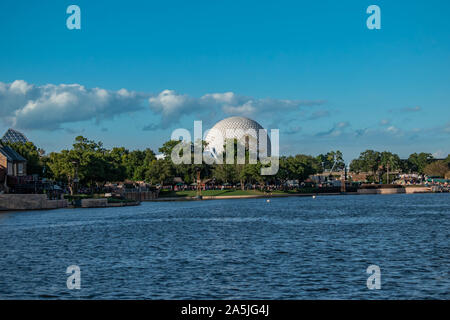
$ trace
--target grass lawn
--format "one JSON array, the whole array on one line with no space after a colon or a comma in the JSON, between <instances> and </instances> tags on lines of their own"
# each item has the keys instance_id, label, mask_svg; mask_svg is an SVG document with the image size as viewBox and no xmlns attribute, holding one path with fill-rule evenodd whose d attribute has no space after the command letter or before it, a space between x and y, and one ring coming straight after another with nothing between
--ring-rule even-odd
<instances>
[{"instance_id":1,"label":"grass lawn","mask_svg":"<svg viewBox=\"0 0 450 320\"><path fill-rule=\"evenodd\" d=\"M229 196L250 195L263 195L264 193L259 191L253 190L237 190L231 189L233 190L210 190L202 191L201 194L203 196ZM166 190L161 190L159 196L160 198L165 197L193 197L197 195L196 190L182 191L177 191L177 192Z\"/></svg>"},{"instance_id":2,"label":"grass lawn","mask_svg":"<svg viewBox=\"0 0 450 320\"><path fill-rule=\"evenodd\" d=\"M285 190L287 191L279 190L275 190L271 193L276 194L294 194L302 192L300 191L295 189L293 190Z\"/></svg>"},{"instance_id":3,"label":"grass lawn","mask_svg":"<svg viewBox=\"0 0 450 320\"><path fill-rule=\"evenodd\" d=\"M252 195L264 195L264 192L257 190L250 190L230 189L225 190L210 190L202 191L201 194L203 196L229 196ZM327 193L338 192L341 190L338 188L319 188L305 187L300 189L288 190L284 191L280 190L275 190L271 192L275 195L279 195L314 193ZM189 191L179 191L161 190L159 196L160 198L169 197L195 197L197 193L195 190Z\"/></svg>"}]
</instances>

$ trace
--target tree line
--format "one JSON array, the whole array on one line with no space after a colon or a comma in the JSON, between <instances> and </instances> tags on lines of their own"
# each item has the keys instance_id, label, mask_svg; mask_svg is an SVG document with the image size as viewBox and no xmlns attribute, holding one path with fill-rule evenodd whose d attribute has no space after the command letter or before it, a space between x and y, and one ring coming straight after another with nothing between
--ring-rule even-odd
<instances>
[{"instance_id":1,"label":"tree line","mask_svg":"<svg viewBox=\"0 0 450 320\"><path fill-rule=\"evenodd\" d=\"M31 142L10 144L16 151L27 159L27 173L38 175L73 186L75 182L83 186L101 188L106 182L135 181L145 181L151 184L173 184L174 178L179 176L187 185L196 182L199 174L202 180L212 180L216 183L244 184L272 184L283 183L289 180L305 181L310 175L330 171L339 171L345 168L342 152L338 151L333 151L315 156L300 154L280 157L278 173L274 176L264 176L259 173L262 165L259 161L255 164L218 164L211 165L203 164L184 164L176 165L172 163L170 155L178 141L167 141L157 150L165 156L157 160L155 153L150 149L131 151L123 147L105 148L102 143L90 140L82 136L77 136L71 149L67 149L47 154ZM387 151L381 152L370 150L366 150L350 163L350 172L367 172L372 174L373 181L377 181L377 177L388 172L400 172L424 174L444 177L448 173L450 164L450 154L445 160L437 161L428 153L412 153L408 159L402 159L396 154Z\"/></svg>"},{"instance_id":2,"label":"tree line","mask_svg":"<svg viewBox=\"0 0 450 320\"><path fill-rule=\"evenodd\" d=\"M353 160L350 164L350 172L371 172L375 181L377 176L385 175L389 172L415 173L421 175L444 177L450 175L450 155L448 155L446 159L438 160L433 158L432 154L423 152L411 154L407 159L402 159L396 154L387 151L381 152L370 150L366 150L360 154L359 158Z\"/></svg>"}]
</instances>

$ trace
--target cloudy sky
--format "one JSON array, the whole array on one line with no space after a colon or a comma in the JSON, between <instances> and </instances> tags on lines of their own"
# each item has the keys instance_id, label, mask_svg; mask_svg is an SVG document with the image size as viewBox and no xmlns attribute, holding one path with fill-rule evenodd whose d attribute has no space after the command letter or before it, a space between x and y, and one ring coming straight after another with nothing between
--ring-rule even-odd
<instances>
[{"instance_id":1,"label":"cloudy sky","mask_svg":"<svg viewBox=\"0 0 450 320\"><path fill-rule=\"evenodd\" d=\"M404 157L413 152L427 151L440 158L450 153L450 23L448 16L450 1L375 1L381 8L382 30L368 30L366 8L373 2L355 1L257 1L128 1L1 1L0 6L0 133L11 127L21 130L34 142L49 152L69 147L77 134L103 141L107 147L126 145L130 149L150 147L155 150L179 127L192 130L194 120L203 120L205 130L226 116L241 115L252 118L268 129L280 128L280 151L284 154L304 153L313 155L333 149L342 149L347 162L367 148L393 151ZM66 9L72 3L81 7L81 30L68 30Z\"/></svg>"}]
</instances>

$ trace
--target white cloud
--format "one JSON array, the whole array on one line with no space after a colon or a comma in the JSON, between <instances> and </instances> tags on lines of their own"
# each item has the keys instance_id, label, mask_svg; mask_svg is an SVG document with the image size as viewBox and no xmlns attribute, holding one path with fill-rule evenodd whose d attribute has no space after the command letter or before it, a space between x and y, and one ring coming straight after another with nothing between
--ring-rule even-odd
<instances>
[{"instance_id":1,"label":"white cloud","mask_svg":"<svg viewBox=\"0 0 450 320\"><path fill-rule=\"evenodd\" d=\"M217 102L222 102L227 104L231 104L235 103L236 97L236 95L232 92L224 92L226 93L220 93L206 94L201 98L205 100L206 100L210 99Z\"/></svg>"},{"instance_id":2,"label":"white cloud","mask_svg":"<svg viewBox=\"0 0 450 320\"><path fill-rule=\"evenodd\" d=\"M172 116L177 113L185 111L190 108L195 107L195 101L191 98L186 95L182 95L178 94L173 90L164 90L158 95L154 97L149 97L149 102L151 109L158 113L162 113L164 116Z\"/></svg>"},{"instance_id":3,"label":"white cloud","mask_svg":"<svg viewBox=\"0 0 450 320\"><path fill-rule=\"evenodd\" d=\"M346 128L350 127L350 123L346 121L342 121L337 123L332 127L332 128L326 131L319 132L315 134L315 136L320 137L336 137L341 136L344 132Z\"/></svg>"},{"instance_id":4,"label":"white cloud","mask_svg":"<svg viewBox=\"0 0 450 320\"><path fill-rule=\"evenodd\" d=\"M406 107L402 109L401 110L405 112L416 112L421 111L421 107L420 106L416 106L414 107Z\"/></svg>"},{"instance_id":5,"label":"white cloud","mask_svg":"<svg viewBox=\"0 0 450 320\"><path fill-rule=\"evenodd\" d=\"M438 159L441 158L445 158L447 156L445 152L443 150L439 150L435 152L432 155L433 157Z\"/></svg>"},{"instance_id":6,"label":"white cloud","mask_svg":"<svg viewBox=\"0 0 450 320\"><path fill-rule=\"evenodd\" d=\"M324 104L324 100L311 101L276 99L267 98L261 99L238 95L232 92L218 93L209 93L197 98L191 97L187 95L178 94L173 90L165 90L155 96L149 98L149 103L151 110L161 115L164 128L171 123L179 120L181 116L194 113L200 114L211 113L221 113L225 116L236 115L252 117L256 115L260 116L275 115L280 113L280 111L294 111L303 106L311 106Z\"/></svg>"},{"instance_id":7,"label":"white cloud","mask_svg":"<svg viewBox=\"0 0 450 320\"><path fill-rule=\"evenodd\" d=\"M282 131L284 133L288 135L292 135L298 133L302 130L302 127L297 125L293 125L295 126L289 127L286 129Z\"/></svg>"},{"instance_id":8,"label":"white cloud","mask_svg":"<svg viewBox=\"0 0 450 320\"><path fill-rule=\"evenodd\" d=\"M447 123L446 123L443 129L443 132L448 133L450 133L450 122L449 122Z\"/></svg>"},{"instance_id":9,"label":"white cloud","mask_svg":"<svg viewBox=\"0 0 450 320\"><path fill-rule=\"evenodd\" d=\"M253 105L253 101L248 101L244 103L244 104L236 106L230 105L225 105L221 108L226 114L233 115L233 114L246 116L250 116L254 114L257 110L257 108Z\"/></svg>"},{"instance_id":10,"label":"white cloud","mask_svg":"<svg viewBox=\"0 0 450 320\"><path fill-rule=\"evenodd\" d=\"M400 132L400 128L399 130L398 128L394 126L391 126L387 127L385 131L392 134L396 134Z\"/></svg>"},{"instance_id":11,"label":"white cloud","mask_svg":"<svg viewBox=\"0 0 450 320\"><path fill-rule=\"evenodd\" d=\"M341 121L343 122L338 122L336 125L337 128L345 128L349 126L349 122L345 121Z\"/></svg>"},{"instance_id":12,"label":"white cloud","mask_svg":"<svg viewBox=\"0 0 450 320\"><path fill-rule=\"evenodd\" d=\"M0 82L0 117L5 124L20 129L35 129L52 130L64 128L64 124L93 120L99 122L104 119L113 117L120 114L144 109L146 100L151 110L162 119L158 123L154 123L153 127L166 128L177 122L185 115L193 114L202 120L237 115L252 117L257 117L261 120L268 119L282 124L294 116L292 112L298 112L302 107L319 105L323 104L324 100L295 100L248 97L231 92L215 93L208 93L198 98L178 93L173 90L165 90L155 95L148 93L139 93L125 89L113 91L102 88L87 88L79 84L58 84L34 85L22 80L17 80L11 83Z\"/></svg>"},{"instance_id":13,"label":"white cloud","mask_svg":"<svg viewBox=\"0 0 450 320\"><path fill-rule=\"evenodd\" d=\"M124 89L116 91L111 91L100 88L94 88L90 89L78 84L64 84L56 85L50 84L39 86L33 85L21 80L17 80L9 84L0 82L0 115L5 123L16 128L29 129L43 129L47 130L60 129L62 124L94 119L98 121L123 113L139 110L144 107L142 103L143 95Z\"/></svg>"},{"instance_id":14,"label":"white cloud","mask_svg":"<svg viewBox=\"0 0 450 320\"><path fill-rule=\"evenodd\" d=\"M317 110L310 115L308 119L311 120L316 120L322 118L328 117L330 116L330 112L326 110Z\"/></svg>"}]
</instances>

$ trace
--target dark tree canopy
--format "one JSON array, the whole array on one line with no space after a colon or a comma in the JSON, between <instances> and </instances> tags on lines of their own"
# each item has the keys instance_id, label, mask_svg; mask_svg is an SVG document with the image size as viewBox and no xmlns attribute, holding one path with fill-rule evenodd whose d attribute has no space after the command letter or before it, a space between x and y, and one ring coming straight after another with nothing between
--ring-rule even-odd
<instances>
[{"instance_id":1,"label":"dark tree canopy","mask_svg":"<svg viewBox=\"0 0 450 320\"><path fill-rule=\"evenodd\" d=\"M179 176L187 185L196 182L199 173L202 181L211 180L220 183L240 184L243 189L246 184L255 184L264 185L270 183L282 184L289 180L305 181L311 175L325 171L337 170L343 170L345 166L342 153L338 150L319 155L315 157L301 154L279 157L279 170L275 176L267 176L261 175L261 169L263 165L259 160L254 164L249 163L250 156L248 148L245 152L245 163L236 163L238 144L234 140L234 164L210 164L194 164L194 155L191 154L191 164L174 164L171 160L171 155L174 148L180 141L167 141L158 150L165 156L157 160L154 152L150 149L140 150L129 150L123 147L104 148L103 143L90 140L82 136L77 136L71 149L67 149L45 155L44 151L36 147L32 142L11 144L11 147L27 159L27 174L38 174L57 181L66 182L71 188L76 180L83 186L94 188L103 186L107 182L118 182L127 180L136 181L145 181L152 184L174 184L174 178ZM371 173L374 181L394 172L413 172L436 176L445 176L449 174L450 156L443 160L435 161L429 153L412 153L407 160L401 160L397 154L387 151L366 150L362 152L358 158L351 161L350 166L350 171L358 173L363 172ZM203 151L207 144L202 141Z\"/></svg>"}]
</instances>

